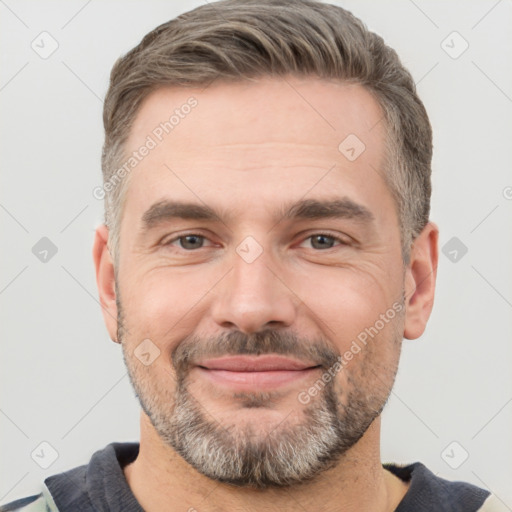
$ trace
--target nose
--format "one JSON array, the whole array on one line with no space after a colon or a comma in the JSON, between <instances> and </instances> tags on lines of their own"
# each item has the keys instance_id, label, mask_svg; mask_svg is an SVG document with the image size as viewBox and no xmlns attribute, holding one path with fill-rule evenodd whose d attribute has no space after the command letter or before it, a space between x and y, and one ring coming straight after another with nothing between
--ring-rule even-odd
<instances>
[{"instance_id":1,"label":"nose","mask_svg":"<svg viewBox=\"0 0 512 512\"><path fill-rule=\"evenodd\" d=\"M217 325L229 329L236 329L248 334L271 328L280 328L289 327L295 322L297 298L284 281L284 276L280 275L277 265L272 264L264 251L257 259L251 262L245 260L237 254L234 255L232 269L219 285L212 307L212 316Z\"/></svg>"}]
</instances>

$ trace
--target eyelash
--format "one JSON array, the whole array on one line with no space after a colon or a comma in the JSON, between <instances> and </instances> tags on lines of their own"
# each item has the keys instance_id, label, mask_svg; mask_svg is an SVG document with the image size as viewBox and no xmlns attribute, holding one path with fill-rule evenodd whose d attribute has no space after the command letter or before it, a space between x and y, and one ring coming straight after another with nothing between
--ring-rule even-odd
<instances>
[{"instance_id":1,"label":"eyelash","mask_svg":"<svg viewBox=\"0 0 512 512\"><path fill-rule=\"evenodd\" d=\"M347 246L351 244L340 237L324 232L316 232L304 238L303 242L314 237L322 236L332 239L339 244L325 249L317 249L318 252L328 251L330 249L340 246ZM204 235L198 233L190 232L191 233L186 233L172 239L166 242L162 243L163 246L171 246L173 243L185 238L188 236L193 236L207 240L209 239ZM194 252L205 247L200 247L197 249L185 249L182 247L178 248L186 252Z\"/></svg>"}]
</instances>

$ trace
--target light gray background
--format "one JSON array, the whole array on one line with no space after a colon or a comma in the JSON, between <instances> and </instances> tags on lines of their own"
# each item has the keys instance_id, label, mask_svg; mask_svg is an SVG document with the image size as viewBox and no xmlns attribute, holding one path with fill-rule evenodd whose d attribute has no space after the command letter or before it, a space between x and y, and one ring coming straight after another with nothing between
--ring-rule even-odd
<instances>
[{"instance_id":1,"label":"light gray background","mask_svg":"<svg viewBox=\"0 0 512 512\"><path fill-rule=\"evenodd\" d=\"M2 187L0 194L2 237L0 288L1 326L0 503L37 492L39 483L47 476L88 461L90 454L112 441L138 440L138 407L123 366L120 347L109 341L98 304L91 253L94 228L102 219L102 203L92 197L92 189L101 183L102 103L114 59L134 46L147 31L204 1L40 1L0 0L0 74ZM354 0L341 2L396 49L414 76L435 131L432 219L439 224L441 247L456 236L469 250L454 263L441 252L436 303L427 331L420 340L404 342L401 366L391 399L383 415L382 461L422 462L439 475L452 480L464 480L492 490L512 511L512 264L512 66L512 1L458 1L406 0L387 2ZM58 247L58 253L44 264L36 258L31 249L45 235ZM32 41L48 49L49 43L37 38L45 30L58 42L59 48L45 60L31 48ZM48 442L60 455L46 471L37 464L51 461L51 450L39 443ZM456 59L465 42L451 32L457 31L470 47ZM461 461L466 450L470 457L457 469L450 468Z\"/></svg>"}]
</instances>

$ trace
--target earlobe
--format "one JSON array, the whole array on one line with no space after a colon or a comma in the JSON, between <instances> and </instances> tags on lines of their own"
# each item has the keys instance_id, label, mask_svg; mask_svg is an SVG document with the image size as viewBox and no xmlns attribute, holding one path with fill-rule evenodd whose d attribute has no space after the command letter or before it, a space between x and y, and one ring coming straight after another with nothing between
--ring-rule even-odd
<instances>
[{"instance_id":1,"label":"earlobe","mask_svg":"<svg viewBox=\"0 0 512 512\"><path fill-rule=\"evenodd\" d=\"M404 332L404 337L408 339L415 339L421 336L425 329L433 307L438 261L438 241L439 231L436 224L429 222L415 240L411 249L410 262L406 271L405 284L405 300L406 310Z\"/></svg>"},{"instance_id":2,"label":"earlobe","mask_svg":"<svg viewBox=\"0 0 512 512\"><path fill-rule=\"evenodd\" d=\"M108 247L109 230L106 225L101 225L96 229L93 250L93 257L96 273L96 280L99 294L99 298L105 323L110 336L113 341L118 342L117 337L117 310L114 265Z\"/></svg>"}]
</instances>

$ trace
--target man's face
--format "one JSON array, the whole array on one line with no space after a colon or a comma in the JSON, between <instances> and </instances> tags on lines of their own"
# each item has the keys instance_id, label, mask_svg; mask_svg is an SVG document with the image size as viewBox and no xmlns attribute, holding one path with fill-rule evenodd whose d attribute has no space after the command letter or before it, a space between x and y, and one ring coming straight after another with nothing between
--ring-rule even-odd
<instances>
[{"instance_id":1,"label":"man's face","mask_svg":"<svg viewBox=\"0 0 512 512\"><path fill-rule=\"evenodd\" d=\"M162 89L151 94L138 113L127 146L127 152L136 151L151 138L157 143L131 172L122 217L117 275L118 332L131 378L142 405L158 435L201 473L221 481L258 487L286 485L306 481L336 463L358 441L382 410L394 381L404 329L404 281L399 228L394 202L383 178L385 139L382 113L373 97L361 86L334 84L319 80L290 78L231 84L215 82L206 89ZM211 359L242 354L257 357L279 354L303 363L307 370L242 372L214 369ZM155 129L193 96L198 105L180 110L180 121L166 134ZM193 205L197 208L179 208L176 203Z\"/></svg>"}]
</instances>

